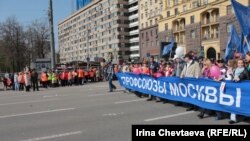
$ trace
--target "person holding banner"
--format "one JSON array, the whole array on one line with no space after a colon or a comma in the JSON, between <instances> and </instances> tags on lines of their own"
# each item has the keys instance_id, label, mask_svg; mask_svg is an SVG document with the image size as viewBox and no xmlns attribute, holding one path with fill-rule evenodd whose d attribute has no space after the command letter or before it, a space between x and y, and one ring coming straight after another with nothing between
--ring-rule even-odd
<instances>
[{"instance_id":1,"label":"person holding banner","mask_svg":"<svg viewBox=\"0 0 250 141\"><path fill-rule=\"evenodd\" d=\"M245 59L248 64L247 63L246 67L248 71L250 77L250 53L249 51L246 55L246 58Z\"/></svg>"},{"instance_id":2,"label":"person holding banner","mask_svg":"<svg viewBox=\"0 0 250 141\"><path fill-rule=\"evenodd\" d=\"M245 68L245 64L243 60L241 59L240 58L237 62L237 67L233 72L233 81L238 82L242 80L249 80L249 75L247 69ZM230 118L229 124L232 124L238 122L237 119L237 117L235 113L231 113Z\"/></svg>"},{"instance_id":3,"label":"person holding banner","mask_svg":"<svg viewBox=\"0 0 250 141\"><path fill-rule=\"evenodd\" d=\"M149 68L150 70L150 74L153 78L154 77L156 76L157 72L159 69L159 65L155 60L154 62L154 58L152 55L150 58ZM149 94L149 99L146 100L149 101L150 101L154 99L155 97Z\"/></svg>"},{"instance_id":4,"label":"person holding banner","mask_svg":"<svg viewBox=\"0 0 250 141\"><path fill-rule=\"evenodd\" d=\"M193 56L190 54L186 54L184 57L184 59L186 63L181 73L180 78L189 77L194 77L198 79L200 75L200 67L198 62L194 60L193 61ZM194 110L198 110L198 108L197 107L193 105L187 104L188 107L190 107L186 110L189 111Z\"/></svg>"}]
</instances>

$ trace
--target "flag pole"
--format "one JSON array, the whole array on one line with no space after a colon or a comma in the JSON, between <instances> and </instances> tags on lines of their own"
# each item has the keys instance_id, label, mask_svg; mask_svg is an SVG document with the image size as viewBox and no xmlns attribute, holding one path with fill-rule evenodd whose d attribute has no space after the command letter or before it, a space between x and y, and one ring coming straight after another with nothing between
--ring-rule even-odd
<instances>
[{"instance_id":1,"label":"flag pole","mask_svg":"<svg viewBox=\"0 0 250 141\"><path fill-rule=\"evenodd\" d=\"M245 41L247 44L248 49L250 52L250 47L247 39L245 35L244 37Z\"/></svg>"}]
</instances>

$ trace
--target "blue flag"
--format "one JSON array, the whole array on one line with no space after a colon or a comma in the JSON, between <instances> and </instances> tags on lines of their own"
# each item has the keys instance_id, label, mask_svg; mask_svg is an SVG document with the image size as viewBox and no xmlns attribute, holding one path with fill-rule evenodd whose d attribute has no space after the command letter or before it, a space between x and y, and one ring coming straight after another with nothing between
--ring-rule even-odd
<instances>
[{"instance_id":1,"label":"blue flag","mask_svg":"<svg viewBox=\"0 0 250 141\"><path fill-rule=\"evenodd\" d=\"M231 0L232 6L234 8L235 14L237 18L241 28L244 35L244 36L249 35L250 35L250 7L245 6L241 4L234 0Z\"/></svg>"},{"instance_id":2,"label":"blue flag","mask_svg":"<svg viewBox=\"0 0 250 141\"><path fill-rule=\"evenodd\" d=\"M240 45L237 49L237 52L242 54L245 59L245 56L249 51L248 45L250 44L249 40L250 42L250 36L244 36L242 33L241 37L241 41ZM248 43L246 41L247 39Z\"/></svg>"},{"instance_id":3,"label":"blue flag","mask_svg":"<svg viewBox=\"0 0 250 141\"><path fill-rule=\"evenodd\" d=\"M173 37L171 43L165 46L164 47L162 55L164 55L162 56L169 54L167 53L171 52L172 49L174 45L174 39Z\"/></svg>"},{"instance_id":4,"label":"blue flag","mask_svg":"<svg viewBox=\"0 0 250 141\"><path fill-rule=\"evenodd\" d=\"M226 60L232 59L235 51L240 47L240 39L236 30L233 24L230 28L230 33L227 44L226 49L225 55L224 58Z\"/></svg>"}]
</instances>

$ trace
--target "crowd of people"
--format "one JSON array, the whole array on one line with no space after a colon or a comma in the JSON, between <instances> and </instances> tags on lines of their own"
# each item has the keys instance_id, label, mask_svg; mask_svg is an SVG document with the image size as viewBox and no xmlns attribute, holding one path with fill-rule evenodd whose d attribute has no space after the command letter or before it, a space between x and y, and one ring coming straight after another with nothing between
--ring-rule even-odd
<instances>
[{"instance_id":1,"label":"crowd of people","mask_svg":"<svg viewBox=\"0 0 250 141\"><path fill-rule=\"evenodd\" d=\"M56 70L53 70L38 72L34 69L27 69L26 67L25 71L23 71L16 73L8 73L6 72L2 78L0 78L3 83L6 90L9 89L7 88L12 89L16 91L21 91L26 90L27 92L31 90L30 89L32 86L34 92L35 91L39 91L40 86L45 88L52 87L56 87L63 86L61 87L76 85L82 85L90 80L92 82L97 82L101 80L101 74L100 69L94 68L92 68L88 71L84 71L84 70L80 68L72 70L70 70L66 68L64 69L60 72Z\"/></svg>"},{"instance_id":2,"label":"crowd of people","mask_svg":"<svg viewBox=\"0 0 250 141\"><path fill-rule=\"evenodd\" d=\"M198 58L195 53L191 51L181 58L176 56L172 59L167 61L165 60L161 60L157 63L152 56L149 60L145 60L141 62L129 63L124 63L120 67L119 72L128 72L136 74L146 74L156 78L159 77L169 77L173 76L182 78L186 77L201 78L211 79L215 81L230 80L234 82L238 82L244 80L250 80L250 53L246 54L245 58L241 55L236 55L234 59L228 60L226 61L222 59L217 60L213 59L203 58ZM201 108L190 104L178 102L175 101L174 104L177 105L183 105L187 107L187 111L194 110L200 110L200 114L196 115L201 119L204 118L205 113L210 115L214 114L217 121L225 118L227 114L219 111L213 111ZM158 102L162 101L165 102L168 100L156 97L149 94L145 95L138 92L134 92L138 97L148 96L148 101L155 100ZM230 119L229 123L232 124L238 121L240 116L237 116L233 113L230 114Z\"/></svg>"},{"instance_id":3,"label":"crowd of people","mask_svg":"<svg viewBox=\"0 0 250 141\"><path fill-rule=\"evenodd\" d=\"M108 60L106 64L100 68L92 68L88 71L84 71L84 70L80 68L72 70L63 69L61 72L50 70L47 72L43 72L39 73L34 69L12 74L6 73L3 79L4 84L6 88L9 87L15 90L23 90L30 91L30 88L33 88L33 91L39 91L39 85L45 88L63 86L61 87L76 85L82 85L90 80L94 82L103 81L108 81L109 87L109 91L112 92L116 87L112 82L116 77L115 73L121 72L125 73L128 72L136 74L143 74L150 75L155 78L160 77L169 77L173 76L182 78L187 77L200 78L204 78L211 79L215 81L230 80L236 82L250 79L250 53L246 54L244 59L242 55L238 55L233 59L225 61L222 59L218 60L205 58L198 58L195 53L191 51L183 57L176 56L172 59L168 60L163 59L159 61L155 61L153 56L148 59L145 59L141 62L135 62L131 63L124 62L120 65L112 64L112 57ZM197 116L201 119L204 118L204 115L213 113L218 121L224 118L226 114L219 111L213 111L201 108L190 104L179 102L174 101L173 103L177 106L181 105L187 107L187 111L192 110L200 110L200 114ZM141 97L148 97L147 101L155 100L158 102L169 102L169 100L164 99L148 94L146 95L139 92L133 91L126 89L126 91L132 92ZM229 123L233 123L238 122L238 116L231 112Z\"/></svg>"}]
</instances>

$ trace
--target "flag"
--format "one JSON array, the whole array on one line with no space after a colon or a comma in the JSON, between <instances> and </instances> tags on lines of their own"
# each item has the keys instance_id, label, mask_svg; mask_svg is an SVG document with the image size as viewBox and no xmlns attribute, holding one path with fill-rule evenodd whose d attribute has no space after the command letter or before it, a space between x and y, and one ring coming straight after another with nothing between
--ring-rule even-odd
<instances>
[{"instance_id":1,"label":"flag","mask_svg":"<svg viewBox=\"0 0 250 141\"><path fill-rule=\"evenodd\" d=\"M248 47L250 44L249 40L250 42L250 35L248 36L244 36L242 32L241 39L240 46L238 47L237 52L242 54L244 58L245 56L249 51L249 47ZM248 40L248 44L247 42Z\"/></svg>"},{"instance_id":2,"label":"flag","mask_svg":"<svg viewBox=\"0 0 250 141\"><path fill-rule=\"evenodd\" d=\"M236 17L237 18L241 28L244 35L244 36L249 35L250 35L250 7L245 6L241 4L234 0L231 0L232 6L234 10Z\"/></svg>"},{"instance_id":3,"label":"flag","mask_svg":"<svg viewBox=\"0 0 250 141\"><path fill-rule=\"evenodd\" d=\"M240 39L236 30L233 24L232 26L231 24L230 29L230 33L227 43L226 50L224 58L226 60L232 59L235 51L238 49L239 49L239 47L241 44Z\"/></svg>"},{"instance_id":4,"label":"flag","mask_svg":"<svg viewBox=\"0 0 250 141\"><path fill-rule=\"evenodd\" d=\"M163 53L162 54L163 56L169 54L167 53L171 52L172 49L174 45L174 38L172 38L172 40L170 44L164 46Z\"/></svg>"}]
</instances>

